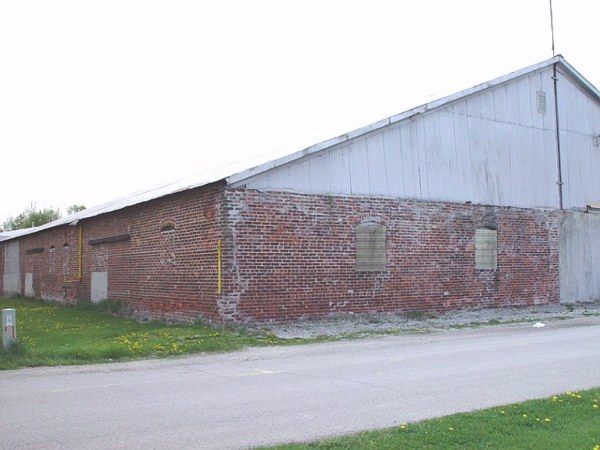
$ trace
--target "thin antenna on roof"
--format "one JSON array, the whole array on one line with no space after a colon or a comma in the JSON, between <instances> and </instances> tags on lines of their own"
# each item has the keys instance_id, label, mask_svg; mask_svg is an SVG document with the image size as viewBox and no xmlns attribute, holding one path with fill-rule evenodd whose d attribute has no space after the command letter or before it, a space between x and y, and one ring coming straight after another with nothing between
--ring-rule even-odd
<instances>
[{"instance_id":1,"label":"thin antenna on roof","mask_svg":"<svg viewBox=\"0 0 600 450\"><path fill-rule=\"evenodd\" d=\"M549 0L550 12L550 20L551 30L552 50L552 55L555 56L555 51L554 34L553 15L552 0Z\"/></svg>"}]
</instances>

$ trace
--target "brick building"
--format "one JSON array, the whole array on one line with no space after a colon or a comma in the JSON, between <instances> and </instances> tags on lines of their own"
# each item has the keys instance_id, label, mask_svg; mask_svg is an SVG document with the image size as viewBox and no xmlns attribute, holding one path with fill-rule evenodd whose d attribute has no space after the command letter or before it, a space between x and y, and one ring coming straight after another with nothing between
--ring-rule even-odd
<instances>
[{"instance_id":1,"label":"brick building","mask_svg":"<svg viewBox=\"0 0 600 450\"><path fill-rule=\"evenodd\" d=\"M413 109L285 157L253 167L226 167L202 177L167 184L97 206L37 228L0 235L0 292L67 302L121 300L136 316L183 321L197 320L249 322L297 319L334 314L419 310L437 312L473 307L510 306L600 300L600 216L594 206L600 197L600 92L559 56L459 93Z\"/></svg>"}]
</instances>

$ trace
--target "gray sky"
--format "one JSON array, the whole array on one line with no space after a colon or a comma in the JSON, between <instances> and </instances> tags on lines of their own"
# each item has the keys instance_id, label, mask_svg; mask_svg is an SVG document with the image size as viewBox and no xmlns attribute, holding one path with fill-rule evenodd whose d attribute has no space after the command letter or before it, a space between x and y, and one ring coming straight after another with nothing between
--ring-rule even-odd
<instances>
[{"instance_id":1,"label":"gray sky","mask_svg":"<svg viewBox=\"0 0 600 450\"><path fill-rule=\"evenodd\" d=\"M95 205L154 184L259 154L287 154L429 101L552 57L549 0L405 0L199 1L106 0L0 1L0 163L1 171L0 222L23 211L33 201L40 207L60 208L64 214L69 204ZM600 2L596 0L553 0L556 49L593 84L600 88L600 61L598 57Z\"/></svg>"}]
</instances>

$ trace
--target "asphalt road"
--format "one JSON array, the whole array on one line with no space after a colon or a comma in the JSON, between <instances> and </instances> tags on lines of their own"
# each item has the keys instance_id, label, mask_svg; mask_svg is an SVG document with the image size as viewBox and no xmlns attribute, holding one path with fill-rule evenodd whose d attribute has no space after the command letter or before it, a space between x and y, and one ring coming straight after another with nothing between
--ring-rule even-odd
<instances>
[{"instance_id":1,"label":"asphalt road","mask_svg":"<svg viewBox=\"0 0 600 450\"><path fill-rule=\"evenodd\" d=\"M201 356L182 359L90 366L28 369L0 373L0 448L5 449L194 449L245 448L288 441L296 441L390 426L420 419L546 396L556 393L600 386L600 317L554 322L543 328L527 326L487 328L420 335L378 338L313 345L255 349L222 355Z\"/></svg>"}]
</instances>

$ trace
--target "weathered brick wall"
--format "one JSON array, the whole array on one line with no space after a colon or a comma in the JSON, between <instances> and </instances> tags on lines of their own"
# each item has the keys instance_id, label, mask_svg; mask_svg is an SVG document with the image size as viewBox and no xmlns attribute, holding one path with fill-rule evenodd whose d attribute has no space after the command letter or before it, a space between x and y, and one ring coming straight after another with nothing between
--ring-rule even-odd
<instances>
[{"instance_id":1,"label":"weathered brick wall","mask_svg":"<svg viewBox=\"0 0 600 450\"><path fill-rule=\"evenodd\" d=\"M286 193L263 193L251 190L227 190L219 183L129 207L125 209L20 238L22 285L30 272L35 296L61 301L90 300L93 274L106 274L108 299L124 301L137 317L192 321L200 317L210 320L251 321L286 320L337 314L417 310L439 312L462 308L559 303L558 272L558 212L359 197L305 195ZM355 270L355 234L358 223L373 222L386 226L386 270L365 272ZM494 270L475 270L475 230L491 224L498 229L498 269ZM217 240L222 238L223 294L217 294ZM78 279L78 238L80 226L83 231L82 278Z\"/></svg>"},{"instance_id":2,"label":"weathered brick wall","mask_svg":"<svg viewBox=\"0 0 600 450\"><path fill-rule=\"evenodd\" d=\"M224 268L225 288L220 304L221 313L230 320L247 321L287 320L330 314L418 310L440 312L467 307L525 305L559 302L558 275L558 217L556 212L550 211L354 197L321 196L284 193L265 193L249 190L227 190L223 213L227 227L224 250L228 265ZM387 227L387 271L357 272L355 268L355 227L366 220L379 222ZM498 270L475 270L475 229L484 225L490 213L498 230Z\"/></svg>"},{"instance_id":3,"label":"weathered brick wall","mask_svg":"<svg viewBox=\"0 0 600 450\"><path fill-rule=\"evenodd\" d=\"M51 300L69 301L74 302L79 295L79 284L70 281L77 277L77 228L72 226L62 226L19 238L19 259L22 293L30 296L32 292L27 292L28 287L26 282L28 275L32 277L33 296Z\"/></svg>"},{"instance_id":4,"label":"weathered brick wall","mask_svg":"<svg viewBox=\"0 0 600 450\"><path fill-rule=\"evenodd\" d=\"M105 237L129 235L129 240L86 246L86 259L93 272L108 272L109 299L122 300L141 318L164 318L169 320L191 322L201 317L211 320L218 320L217 305L217 241L220 237L220 213L219 208L222 191L219 185L211 185L203 188L183 192L92 219L85 226L91 239L100 239Z\"/></svg>"},{"instance_id":5,"label":"weathered brick wall","mask_svg":"<svg viewBox=\"0 0 600 450\"><path fill-rule=\"evenodd\" d=\"M0 294L1 296L4 290L3 279L4 269L5 255L4 250L4 246L0 241Z\"/></svg>"},{"instance_id":6,"label":"weathered brick wall","mask_svg":"<svg viewBox=\"0 0 600 450\"><path fill-rule=\"evenodd\" d=\"M103 215L83 220L74 226L67 225L40 232L20 238L21 274L24 284L26 273L32 273L35 297L63 301L90 300L92 272L108 274L108 299L124 301L132 313L141 318L156 319L160 318L177 321L193 321L201 317L211 320L218 320L217 303L217 241L220 237L220 214L219 207L222 188L217 183L200 189L186 191ZM78 265L79 227L83 229L82 277L78 280ZM124 239L113 242L101 242L105 238L114 238L116 235ZM44 249L33 253L31 249Z\"/></svg>"}]
</instances>

